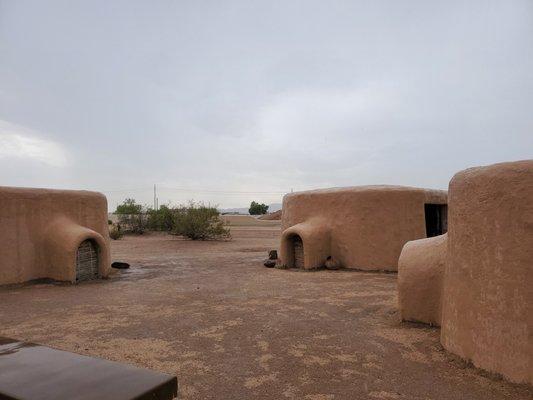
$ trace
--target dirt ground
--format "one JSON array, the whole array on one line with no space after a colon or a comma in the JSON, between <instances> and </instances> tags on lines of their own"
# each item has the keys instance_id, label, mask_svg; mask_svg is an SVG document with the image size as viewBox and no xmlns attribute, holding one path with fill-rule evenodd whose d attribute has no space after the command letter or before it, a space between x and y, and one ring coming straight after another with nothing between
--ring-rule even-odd
<instances>
[{"instance_id":1,"label":"dirt ground","mask_svg":"<svg viewBox=\"0 0 533 400\"><path fill-rule=\"evenodd\" d=\"M63 284L34 284L0 289L0 335L39 343L66 350L132 364L177 375L180 399L306 399L310 400L373 399L532 399L533 389L525 385L514 385L475 368L445 352L439 345L439 330L420 325L399 323L396 308L396 275L342 271L307 272L263 268L262 263L268 250L278 246L279 228L232 228L233 240L228 242L192 242L171 236L156 234L127 238L112 242L113 260L131 262L130 270L116 272L111 279L74 286Z\"/></svg>"}]
</instances>

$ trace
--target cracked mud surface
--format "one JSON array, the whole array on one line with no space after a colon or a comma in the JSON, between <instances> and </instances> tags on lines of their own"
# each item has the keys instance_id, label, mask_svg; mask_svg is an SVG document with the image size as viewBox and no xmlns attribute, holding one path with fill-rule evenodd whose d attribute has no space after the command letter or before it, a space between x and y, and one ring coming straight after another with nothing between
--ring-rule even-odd
<instances>
[{"instance_id":1,"label":"cracked mud surface","mask_svg":"<svg viewBox=\"0 0 533 400\"><path fill-rule=\"evenodd\" d=\"M268 250L278 247L279 228L243 228L232 229L233 240L228 242L191 242L172 236L155 234L112 241L112 259L131 263L131 269L115 272L111 279L74 286L59 284L35 284L0 289L0 335L31 341L74 352L128 363L177 375L180 399L305 399L312 400L367 399L531 399L533 390L525 385L514 385L471 366L444 351L439 343L439 330L421 325L399 323L396 308L396 275L342 271L304 272L263 268L262 263Z\"/></svg>"}]
</instances>

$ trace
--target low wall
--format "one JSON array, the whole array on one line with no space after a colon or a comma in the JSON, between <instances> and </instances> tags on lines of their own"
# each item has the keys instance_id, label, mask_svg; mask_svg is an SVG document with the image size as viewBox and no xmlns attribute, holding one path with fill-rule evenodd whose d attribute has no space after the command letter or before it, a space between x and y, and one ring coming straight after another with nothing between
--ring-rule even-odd
<instances>
[{"instance_id":1,"label":"low wall","mask_svg":"<svg viewBox=\"0 0 533 400\"><path fill-rule=\"evenodd\" d=\"M221 215L220 217L224 222L230 226L243 226L272 227L276 227L281 225L281 221L277 220L262 220L254 217L250 215Z\"/></svg>"},{"instance_id":2,"label":"low wall","mask_svg":"<svg viewBox=\"0 0 533 400\"><path fill-rule=\"evenodd\" d=\"M436 237L411 241L405 244L399 259L398 274L399 309L402 320L427 323L440 326L441 320L442 283L446 259L447 239L447 233Z\"/></svg>"}]
</instances>

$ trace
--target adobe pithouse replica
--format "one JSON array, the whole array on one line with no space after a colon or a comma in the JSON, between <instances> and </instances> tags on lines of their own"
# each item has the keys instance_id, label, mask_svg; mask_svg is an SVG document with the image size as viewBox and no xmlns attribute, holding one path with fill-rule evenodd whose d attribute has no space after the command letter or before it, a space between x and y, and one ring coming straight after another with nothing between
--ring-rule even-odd
<instances>
[{"instance_id":1,"label":"adobe pithouse replica","mask_svg":"<svg viewBox=\"0 0 533 400\"><path fill-rule=\"evenodd\" d=\"M403 245L411 240L439 235L446 232L447 196L445 191L396 186L362 186L356 187L327 189L290 193L283 198L282 217L281 259L283 264L289 267L311 269L323 267L329 256L343 267L364 270L397 271L398 261Z\"/></svg>"},{"instance_id":2,"label":"adobe pithouse replica","mask_svg":"<svg viewBox=\"0 0 533 400\"><path fill-rule=\"evenodd\" d=\"M107 276L110 270L109 235L107 221L107 201L105 196L100 193L85 191L0 187L0 269L0 285L20 283L38 279L51 279L59 281L68 281L73 283Z\"/></svg>"},{"instance_id":3,"label":"adobe pithouse replica","mask_svg":"<svg viewBox=\"0 0 533 400\"><path fill-rule=\"evenodd\" d=\"M447 350L473 362L474 366L503 375L512 381L533 384L533 345L531 333L533 284L533 160L529 160L468 169L455 174L449 185L448 233L438 237L413 241L406 244L399 259L399 309L403 320L423 322L441 326L441 343Z\"/></svg>"}]
</instances>

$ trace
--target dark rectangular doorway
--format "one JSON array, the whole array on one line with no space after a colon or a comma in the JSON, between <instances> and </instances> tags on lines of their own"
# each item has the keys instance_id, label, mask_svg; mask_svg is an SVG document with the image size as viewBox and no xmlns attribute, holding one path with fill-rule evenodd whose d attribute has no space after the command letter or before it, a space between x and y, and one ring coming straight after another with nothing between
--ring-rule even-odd
<instances>
[{"instance_id":1,"label":"dark rectangular doorway","mask_svg":"<svg viewBox=\"0 0 533 400\"><path fill-rule=\"evenodd\" d=\"M294 236L293 239L294 262L294 267L297 268L304 268L304 251L302 239L298 236Z\"/></svg>"},{"instance_id":2,"label":"dark rectangular doorway","mask_svg":"<svg viewBox=\"0 0 533 400\"><path fill-rule=\"evenodd\" d=\"M447 232L447 205L443 204L425 204L425 211L426 233L427 237L432 237L437 236L443 234Z\"/></svg>"},{"instance_id":3,"label":"dark rectangular doorway","mask_svg":"<svg viewBox=\"0 0 533 400\"><path fill-rule=\"evenodd\" d=\"M92 240L89 239L82 242L79 247L77 251L76 268L76 282L94 279L98 278L99 259L98 258L98 245Z\"/></svg>"}]
</instances>

